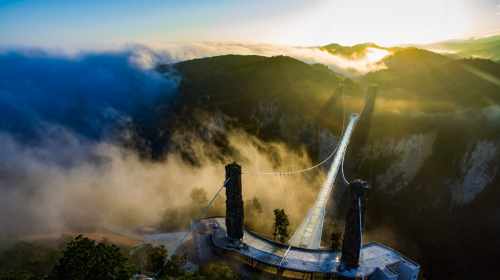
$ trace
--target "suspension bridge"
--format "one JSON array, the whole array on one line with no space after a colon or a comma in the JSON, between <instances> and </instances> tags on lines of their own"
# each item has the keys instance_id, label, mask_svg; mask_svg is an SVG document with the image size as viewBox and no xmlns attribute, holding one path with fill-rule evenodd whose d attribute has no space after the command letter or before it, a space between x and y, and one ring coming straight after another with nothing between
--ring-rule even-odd
<instances>
[{"instance_id":1,"label":"suspension bridge","mask_svg":"<svg viewBox=\"0 0 500 280\"><path fill-rule=\"evenodd\" d=\"M349 124L344 134L336 151L333 161L318 195L317 200L295 232L295 233L289 241L290 245L305 247L311 249L317 249L320 247L323 224L325 216L325 209L329 198L335 183L336 177L339 172L339 167L341 166L348 143L353 130L356 123L359 118L359 114L351 114ZM339 190L335 192L341 194L334 198L334 204L331 206L336 207L347 186L347 182L342 175L341 183L335 185Z\"/></svg>"},{"instance_id":2,"label":"suspension bridge","mask_svg":"<svg viewBox=\"0 0 500 280\"><path fill-rule=\"evenodd\" d=\"M343 105L343 120L341 138L333 152L322 162L312 167L297 171L281 173L271 173L241 172L241 167L235 163L226 166L226 180L218 192L167 259L164 266L194 228L197 235L199 253L204 249L199 244L213 244L217 255L236 259L254 268L276 274L280 278L284 276L302 279L337 279L335 275L339 274L351 278L371 276L373 280L390 279L413 279L417 276L420 266L394 250L373 242L362 246L362 223L366 196L370 186L358 179L349 184L344 176L343 163L347 147L355 127L376 87L371 86L368 96L360 112L351 114L346 128L346 105L343 85L341 85ZM293 180L292 175L309 174L308 184L312 182L322 166L326 166L330 165L315 202L298 227L287 245L272 242L252 233L243 227L243 202L241 194L241 175L274 175L278 180L276 185L282 190L285 208L292 207L289 189L298 185L298 180ZM330 212L335 210L348 186L350 186L350 199L343 250L319 250L327 204L331 197ZM201 218L217 196L226 187L226 217ZM206 233L210 233L211 242L207 242ZM356 264L361 254L361 268Z\"/></svg>"},{"instance_id":3,"label":"suspension bridge","mask_svg":"<svg viewBox=\"0 0 500 280\"><path fill-rule=\"evenodd\" d=\"M326 206L333 191L332 203L331 207L335 210L341 199L348 185L348 183L344 176L342 165L346 149L355 126L375 89L372 85L370 91L364 105L359 113L352 113L349 117L349 123L345 129L346 106L345 102L344 85L340 86L343 103L343 114L342 137L334 151L322 162L310 168L298 171L283 173L260 173L250 172L241 174L262 175L275 175L280 178L313 170L317 169L331 161L330 167L314 204L296 230L289 242L290 245L311 249L317 249L320 247ZM340 175L336 185L335 183L338 175ZM287 197L286 190L283 197Z\"/></svg>"}]
</instances>

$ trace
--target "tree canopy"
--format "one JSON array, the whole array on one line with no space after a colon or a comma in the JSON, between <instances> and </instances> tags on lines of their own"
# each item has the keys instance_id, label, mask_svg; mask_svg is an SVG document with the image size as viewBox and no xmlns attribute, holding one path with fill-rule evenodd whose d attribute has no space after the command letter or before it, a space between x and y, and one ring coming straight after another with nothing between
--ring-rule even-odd
<instances>
[{"instance_id":1,"label":"tree canopy","mask_svg":"<svg viewBox=\"0 0 500 280\"><path fill-rule=\"evenodd\" d=\"M232 267L225 263L221 262L221 263L212 264L208 266L200 266L199 269L191 272L187 272L182 276L177 279L182 280L208 280L212 279L225 280L241 280L242 275L236 272ZM254 277L250 279L255 279L255 277Z\"/></svg>"},{"instance_id":2,"label":"tree canopy","mask_svg":"<svg viewBox=\"0 0 500 280\"><path fill-rule=\"evenodd\" d=\"M207 204L208 203L207 192L202 188L195 188L191 191L190 196L192 199L194 204L198 206L202 206Z\"/></svg>"},{"instance_id":3,"label":"tree canopy","mask_svg":"<svg viewBox=\"0 0 500 280\"><path fill-rule=\"evenodd\" d=\"M58 263L54 268L53 275L55 279L72 279L76 280L107 279L129 279L132 274L138 270L133 266L125 266L126 259L121 254L118 247L113 244L108 246L104 243L95 244L95 241L81 235L74 240L70 242L67 247Z\"/></svg>"},{"instance_id":4,"label":"tree canopy","mask_svg":"<svg viewBox=\"0 0 500 280\"><path fill-rule=\"evenodd\" d=\"M55 265L60 257L60 252L33 242L19 241L10 248L4 251L2 255L0 255L0 274L5 276L7 272L11 272L9 277L13 277L12 274L22 274L22 271L27 271L31 274L36 275L44 275L49 274L54 265Z\"/></svg>"},{"instance_id":5,"label":"tree canopy","mask_svg":"<svg viewBox=\"0 0 500 280\"><path fill-rule=\"evenodd\" d=\"M173 255L171 259L165 264L168 257L168 252L164 245L154 246L148 243L130 255L129 262L139 268L143 272L148 272L154 274L158 273L157 279L167 278L165 276L171 276L175 277L181 275L184 267L187 261L187 256Z\"/></svg>"},{"instance_id":6,"label":"tree canopy","mask_svg":"<svg viewBox=\"0 0 500 280\"><path fill-rule=\"evenodd\" d=\"M6 273L5 273L1 279L4 280L31 280L35 279L35 275L28 271L23 269L18 269L20 270L10 270Z\"/></svg>"},{"instance_id":7,"label":"tree canopy","mask_svg":"<svg viewBox=\"0 0 500 280\"><path fill-rule=\"evenodd\" d=\"M334 229L330 237L331 242L331 248L334 249L341 249L342 247L342 232L336 223L333 227Z\"/></svg>"},{"instance_id":8,"label":"tree canopy","mask_svg":"<svg viewBox=\"0 0 500 280\"><path fill-rule=\"evenodd\" d=\"M288 216L285 212L284 209L276 209L274 210L273 210L275 217L274 216L275 226L275 232L272 234L276 237L274 238L278 237L278 241L283 244L287 243L287 242L289 238L288 226L290 226L290 222Z\"/></svg>"}]
</instances>

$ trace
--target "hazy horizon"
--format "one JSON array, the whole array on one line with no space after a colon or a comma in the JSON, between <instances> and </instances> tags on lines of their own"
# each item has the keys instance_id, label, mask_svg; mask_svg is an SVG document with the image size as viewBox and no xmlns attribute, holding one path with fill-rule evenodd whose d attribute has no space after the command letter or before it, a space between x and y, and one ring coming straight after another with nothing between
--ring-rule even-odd
<instances>
[{"instance_id":1,"label":"hazy horizon","mask_svg":"<svg viewBox=\"0 0 500 280\"><path fill-rule=\"evenodd\" d=\"M41 47L123 45L129 43L148 44L180 42L191 42L256 43L301 46L319 46L335 43L350 45L366 42L371 42L384 46L403 44L422 44L474 36L486 36L500 33L500 1L486 0L470 2L462 0L451 3L447 1L402 1L384 0L375 2L366 0L346 1L276 1L269 3L263 1L241 2L235 3L221 0L208 3L201 1L185 1L181 3L170 1L150 1L146 4L132 1L103 1L67 2L59 0L41 1L4 1L0 6L0 47Z\"/></svg>"}]
</instances>

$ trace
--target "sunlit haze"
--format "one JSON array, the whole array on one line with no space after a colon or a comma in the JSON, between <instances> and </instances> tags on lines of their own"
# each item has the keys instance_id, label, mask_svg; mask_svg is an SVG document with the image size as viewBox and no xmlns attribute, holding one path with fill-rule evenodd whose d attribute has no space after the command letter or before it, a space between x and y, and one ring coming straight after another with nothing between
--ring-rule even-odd
<instances>
[{"instance_id":1,"label":"sunlit haze","mask_svg":"<svg viewBox=\"0 0 500 280\"><path fill-rule=\"evenodd\" d=\"M0 6L0 46L31 46L102 45L131 43L210 41L229 42L265 43L308 46L325 45L333 42L348 45L366 42L372 42L384 46L406 43L427 43L442 40L497 33L500 26L500 0L465 1L432 0L406 1L397 0L311 1L285 0L273 1L196 1L192 0L184 1L102 1L23 0L19 1L1 1Z\"/></svg>"},{"instance_id":2,"label":"sunlit haze","mask_svg":"<svg viewBox=\"0 0 500 280\"><path fill-rule=\"evenodd\" d=\"M500 202L500 0L260 0L246 1L212 0L0 0L0 279L155 279L202 280L225 279L390 279L405 280L500 279Z\"/></svg>"}]
</instances>

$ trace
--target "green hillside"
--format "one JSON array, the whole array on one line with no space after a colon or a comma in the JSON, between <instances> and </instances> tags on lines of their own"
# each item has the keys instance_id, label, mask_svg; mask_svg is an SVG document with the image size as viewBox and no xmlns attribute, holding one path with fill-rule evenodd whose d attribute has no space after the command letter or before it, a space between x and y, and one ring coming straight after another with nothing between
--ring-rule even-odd
<instances>
[{"instance_id":1,"label":"green hillside","mask_svg":"<svg viewBox=\"0 0 500 280\"><path fill-rule=\"evenodd\" d=\"M474 57L490 59L495 61L500 59L500 38L499 40L478 45L470 47L467 48L460 52L456 53L456 55L457 55L464 58Z\"/></svg>"},{"instance_id":2,"label":"green hillside","mask_svg":"<svg viewBox=\"0 0 500 280\"><path fill-rule=\"evenodd\" d=\"M463 51L477 47L477 46L497 41L496 42L500 41L500 35L495 35L497 36L493 36L484 38L478 38L480 39L473 38L466 40L458 40L431 44L434 45L441 45L444 47L449 50L456 51Z\"/></svg>"},{"instance_id":3,"label":"green hillside","mask_svg":"<svg viewBox=\"0 0 500 280\"><path fill-rule=\"evenodd\" d=\"M464 59L452 61L446 63L435 67L429 67L413 73L408 74L395 71L391 68L369 73L360 79L365 82L377 83L384 89L400 88L415 92L421 100L425 100L429 102L443 102L452 103L457 106L468 107L489 106L495 104L500 104L500 64L487 59Z\"/></svg>"},{"instance_id":4,"label":"green hillside","mask_svg":"<svg viewBox=\"0 0 500 280\"><path fill-rule=\"evenodd\" d=\"M500 35L493 36L482 38L471 38L464 40L454 40L432 43L424 45L414 45L417 47L433 51L433 50L437 50L450 53L453 53L447 55L454 58L480 58L491 59L495 61L500 59Z\"/></svg>"},{"instance_id":5,"label":"green hillside","mask_svg":"<svg viewBox=\"0 0 500 280\"><path fill-rule=\"evenodd\" d=\"M274 57L227 55L222 56L184 61L176 64L177 71L181 74L183 78L180 90L183 99L191 104L205 104L209 102L231 115L236 116L244 120L251 114L251 110L264 101L271 101L279 99L281 103L288 111L308 115L314 115L321 107L335 92L342 80L339 75L330 70L326 66L318 64L311 65L289 57L279 56Z\"/></svg>"},{"instance_id":6,"label":"green hillside","mask_svg":"<svg viewBox=\"0 0 500 280\"><path fill-rule=\"evenodd\" d=\"M381 62L385 64L388 68L368 73L360 78L362 81L370 83L377 83L382 88L400 87L405 88L406 86L402 84L401 80L405 80L407 76L414 72L424 69L441 65L448 62L453 61L453 59L447 56L421 49L411 47L395 53L384 58Z\"/></svg>"},{"instance_id":7,"label":"green hillside","mask_svg":"<svg viewBox=\"0 0 500 280\"><path fill-rule=\"evenodd\" d=\"M363 57L366 53L366 48L372 48L384 50L387 50L391 52L398 52L406 48L397 47L387 48L379 46L373 43L367 43L359 44L352 46L342 46L339 44L334 43L319 48L322 50L325 50L332 54L337 55L348 57L354 56L359 57Z\"/></svg>"},{"instance_id":8,"label":"green hillside","mask_svg":"<svg viewBox=\"0 0 500 280\"><path fill-rule=\"evenodd\" d=\"M408 77L405 82L412 87L426 92L433 97L435 96L444 99L452 100L463 106L487 106L500 103L500 65L490 60L484 59L461 59L463 60L452 61L443 65L422 71Z\"/></svg>"},{"instance_id":9,"label":"green hillside","mask_svg":"<svg viewBox=\"0 0 500 280\"><path fill-rule=\"evenodd\" d=\"M388 68L393 69L399 71L410 72L414 72L425 68L437 66L453 60L453 59L443 55L429 51L421 49L415 48L408 48L401 51L397 52L382 59L382 61Z\"/></svg>"}]
</instances>

